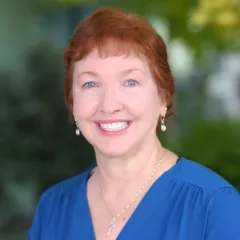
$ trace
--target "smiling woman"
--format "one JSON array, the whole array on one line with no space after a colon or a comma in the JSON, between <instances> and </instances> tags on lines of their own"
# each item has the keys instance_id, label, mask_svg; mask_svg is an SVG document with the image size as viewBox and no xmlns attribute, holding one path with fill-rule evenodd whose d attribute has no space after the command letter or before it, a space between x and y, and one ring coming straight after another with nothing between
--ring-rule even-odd
<instances>
[{"instance_id":1,"label":"smiling woman","mask_svg":"<svg viewBox=\"0 0 240 240\"><path fill-rule=\"evenodd\" d=\"M65 53L66 80L65 85L65 98L70 113L76 124L77 134L81 132L94 149L96 157L96 164L80 175L53 186L42 195L28 236L28 240L77 239L87 240L100 239L177 240L240 240L240 195L232 185L210 170L170 151L163 147L157 136L157 131L166 131L165 118L174 94L174 83L168 63L166 47L162 39L145 20L138 16L125 13L115 8L100 8L89 15L79 24L73 34Z\"/></svg>"}]
</instances>

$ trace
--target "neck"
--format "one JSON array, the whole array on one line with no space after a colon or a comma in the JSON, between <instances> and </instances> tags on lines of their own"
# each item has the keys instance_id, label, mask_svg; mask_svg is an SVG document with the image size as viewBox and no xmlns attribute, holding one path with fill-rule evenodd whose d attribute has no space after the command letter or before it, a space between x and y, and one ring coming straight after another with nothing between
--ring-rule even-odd
<instances>
[{"instance_id":1,"label":"neck","mask_svg":"<svg viewBox=\"0 0 240 240\"><path fill-rule=\"evenodd\" d=\"M153 170L158 160L159 161L163 151L161 144L156 136L152 141L149 141L141 146L139 149L130 155L119 158L111 158L102 156L96 154L98 167L97 168L97 174L104 192L107 196L109 193L115 193L114 195L116 196L120 193L122 189L131 188L137 189L149 176Z\"/></svg>"}]
</instances>

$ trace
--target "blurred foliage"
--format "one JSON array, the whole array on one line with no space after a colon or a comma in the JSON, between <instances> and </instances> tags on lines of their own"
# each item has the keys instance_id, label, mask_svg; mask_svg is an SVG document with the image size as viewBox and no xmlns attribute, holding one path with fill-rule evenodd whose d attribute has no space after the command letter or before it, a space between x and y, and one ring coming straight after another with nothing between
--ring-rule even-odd
<instances>
[{"instance_id":1,"label":"blurred foliage","mask_svg":"<svg viewBox=\"0 0 240 240\"><path fill-rule=\"evenodd\" d=\"M239 32L240 18L240 2L237 0L221 0L213 1L205 0L201 0L198 7L194 12L192 16L192 20L198 24L204 26L209 25L213 25L224 28L228 28L233 29Z\"/></svg>"},{"instance_id":2,"label":"blurred foliage","mask_svg":"<svg viewBox=\"0 0 240 240\"><path fill-rule=\"evenodd\" d=\"M50 6L48 5L55 5L55 6L59 4L61 5L65 5L69 7L75 7L88 4L94 4L99 3L100 0L39 0L40 2L40 4L46 5Z\"/></svg>"},{"instance_id":3,"label":"blurred foliage","mask_svg":"<svg viewBox=\"0 0 240 240\"><path fill-rule=\"evenodd\" d=\"M232 122L227 120L208 121L204 120L199 120L197 121L187 123L189 124L186 135L181 137L178 142L177 146L171 146L176 149L176 151L181 153L188 158L207 166L217 172L231 183L240 190L240 165L239 161L240 157L239 138L240 134L240 121L236 122Z\"/></svg>"},{"instance_id":4,"label":"blurred foliage","mask_svg":"<svg viewBox=\"0 0 240 240\"><path fill-rule=\"evenodd\" d=\"M240 44L239 40L240 34L240 0L218 0L214 1L204 0L199 0L199 6L196 8L191 17L193 22L204 29L205 28L212 28L216 29L218 35L224 40L229 48L229 44L234 44L232 45L240 51Z\"/></svg>"},{"instance_id":5,"label":"blurred foliage","mask_svg":"<svg viewBox=\"0 0 240 240\"><path fill-rule=\"evenodd\" d=\"M167 0L163 1L155 0L117 0L115 1L103 0L38 0L50 4L61 4L66 7L79 6L96 3L102 5L113 6L122 8L128 11L138 12L138 13L149 16L155 16L167 21L170 32L170 39L182 38L194 51L199 60L205 59L205 54L207 50L214 49L223 51L225 50L240 51L240 43L239 39L240 35L240 2L237 0L180 0Z\"/></svg>"}]
</instances>

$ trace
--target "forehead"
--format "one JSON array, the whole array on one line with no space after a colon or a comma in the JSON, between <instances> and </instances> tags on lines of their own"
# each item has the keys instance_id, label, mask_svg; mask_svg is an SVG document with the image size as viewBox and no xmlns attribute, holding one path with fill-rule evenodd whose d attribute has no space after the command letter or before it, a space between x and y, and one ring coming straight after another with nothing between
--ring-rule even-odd
<instances>
[{"instance_id":1,"label":"forehead","mask_svg":"<svg viewBox=\"0 0 240 240\"><path fill-rule=\"evenodd\" d=\"M108 56L104 57L100 56L97 50L94 50L88 54L85 58L81 60L76 62L75 67L75 71L79 73L86 71L94 71L98 72L102 74L106 74L110 75L116 73L121 72L128 69L138 69L147 73L151 72L150 71L146 60L143 56L140 57L133 53L132 54L116 56Z\"/></svg>"}]
</instances>

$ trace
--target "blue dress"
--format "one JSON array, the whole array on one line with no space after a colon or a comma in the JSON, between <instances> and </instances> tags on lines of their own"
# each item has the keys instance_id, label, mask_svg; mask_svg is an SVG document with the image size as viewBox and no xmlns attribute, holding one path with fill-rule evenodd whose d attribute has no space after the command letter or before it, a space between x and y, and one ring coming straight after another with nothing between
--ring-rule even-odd
<instances>
[{"instance_id":1,"label":"blue dress","mask_svg":"<svg viewBox=\"0 0 240 240\"><path fill-rule=\"evenodd\" d=\"M170 169L157 179L139 204L134 212L118 236L117 240L224 240L240 240L240 194L234 187L218 175L207 168L185 158L181 157L177 163ZM92 167L89 170L73 178L64 181L50 188L42 195L33 220L32 225L28 233L28 240L95 240L93 226L87 200L87 190L86 186Z\"/></svg>"}]
</instances>

